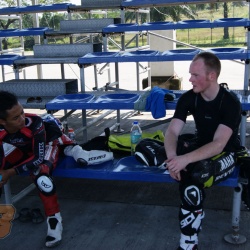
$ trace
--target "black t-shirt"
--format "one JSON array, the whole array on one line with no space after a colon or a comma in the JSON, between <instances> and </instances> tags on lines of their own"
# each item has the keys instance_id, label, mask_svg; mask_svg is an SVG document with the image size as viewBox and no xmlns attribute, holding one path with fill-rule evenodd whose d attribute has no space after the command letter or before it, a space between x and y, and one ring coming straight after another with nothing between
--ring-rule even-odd
<instances>
[{"instance_id":1,"label":"black t-shirt","mask_svg":"<svg viewBox=\"0 0 250 250\"><path fill-rule=\"evenodd\" d=\"M185 122L189 112L192 114L196 125L197 133L197 142L199 146L204 145L212 141L216 130L219 124L222 124L232 129L233 133L223 151L235 151L239 148L240 144L238 133L239 126L241 119L241 105L236 95L222 87L221 86L219 92L214 100L210 101L205 101L201 95L202 94L197 94L190 90L186 92L179 98L176 109L174 114L174 118L177 118Z\"/></svg>"}]
</instances>

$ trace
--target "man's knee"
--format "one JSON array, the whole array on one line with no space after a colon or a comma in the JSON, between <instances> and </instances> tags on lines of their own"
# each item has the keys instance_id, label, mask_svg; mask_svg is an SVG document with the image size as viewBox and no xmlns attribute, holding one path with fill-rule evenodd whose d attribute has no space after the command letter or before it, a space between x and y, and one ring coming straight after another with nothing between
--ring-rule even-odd
<instances>
[{"instance_id":1,"label":"man's knee","mask_svg":"<svg viewBox=\"0 0 250 250\"><path fill-rule=\"evenodd\" d=\"M181 231L184 235L188 235L190 236L199 233L201 226L202 219L204 218L204 213L202 208L204 199L205 199L205 194L204 189L199 186L194 185L190 183L180 183L180 194L182 202L182 203L179 214L180 227Z\"/></svg>"},{"instance_id":2,"label":"man's knee","mask_svg":"<svg viewBox=\"0 0 250 250\"><path fill-rule=\"evenodd\" d=\"M54 194L55 194L56 190L54 182L52 178L52 177L47 174L42 173L36 176L34 181L36 185L40 192L46 196L50 196Z\"/></svg>"},{"instance_id":3,"label":"man's knee","mask_svg":"<svg viewBox=\"0 0 250 250\"><path fill-rule=\"evenodd\" d=\"M235 164L234 153L224 152L222 152L222 153L210 159L203 160L198 162L193 166L191 174L191 177L194 182L205 187L209 187L218 183L228 178L230 174L234 171Z\"/></svg>"},{"instance_id":4,"label":"man's knee","mask_svg":"<svg viewBox=\"0 0 250 250\"><path fill-rule=\"evenodd\" d=\"M202 206L205 194L203 188L198 187L200 186L189 184L191 185L180 184L180 194L183 206L185 207L183 208L189 208L192 210L198 209L202 208Z\"/></svg>"}]
</instances>

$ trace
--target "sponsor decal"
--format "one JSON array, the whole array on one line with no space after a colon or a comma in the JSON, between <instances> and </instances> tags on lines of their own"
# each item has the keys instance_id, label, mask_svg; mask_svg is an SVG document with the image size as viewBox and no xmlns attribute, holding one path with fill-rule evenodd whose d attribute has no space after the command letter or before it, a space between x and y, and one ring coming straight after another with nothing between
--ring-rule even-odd
<instances>
[{"instance_id":1,"label":"sponsor decal","mask_svg":"<svg viewBox=\"0 0 250 250\"><path fill-rule=\"evenodd\" d=\"M48 184L42 180L41 182L41 186L45 189L50 189L51 187L52 186Z\"/></svg>"},{"instance_id":2,"label":"sponsor decal","mask_svg":"<svg viewBox=\"0 0 250 250\"><path fill-rule=\"evenodd\" d=\"M232 166L233 164L234 166L234 159L232 155L230 155L220 160L219 161L219 162L221 166L220 171L222 171Z\"/></svg>"},{"instance_id":3,"label":"sponsor decal","mask_svg":"<svg viewBox=\"0 0 250 250\"><path fill-rule=\"evenodd\" d=\"M42 142L40 143L39 144L39 156L38 160L37 160L32 163L36 166L40 164L41 164L41 163L44 159L44 143Z\"/></svg>"},{"instance_id":4,"label":"sponsor decal","mask_svg":"<svg viewBox=\"0 0 250 250\"><path fill-rule=\"evenodd\" d=\"M155 154L155 150L150 146L149 145L145 147L147 148L147 149L151 151L152 154Z\"/></svg>"},{"instance_id":5,"label":"sponsor decal","mask_svg":"<svg viewBox=\"0 0 250 250\"><path fill-rule=\"evenodd\" d=\"M91 157L87 160L89 161L93 161L95 160L104 159L106 156L106 154L102 154L104 155L100 155L95 157Z\"/></svg>"},{"instance_id":6,"label":"sponsor decal","mask_svg":"<svg viewBox=\"0 0 250 250\"><path fill-rule=\"evenodd\" d=\"M25 163L22 167L22 168L24 171L28 171L27 165Z\"/></svg>"},{"instance_id":7,"label":"sponsor decal","mask_svg":"<svg viewBox=\"0 0 250 250\"><path fill-rule=\"evenodd\" d=\"M23 144L24 142L23 138L16 138L12 140L10 140L11 145L12 144Z\"/></svg>"},{"instance_id":8,"label":"sponsor decal","mask_svg":"<svg viewBox=\"0 0 250 250\"><path fill-rule=\"evenodd\" d=\"M215 178L215 181L217 181L226 177L232 173L234 169L233 167L232 169L231 169L224 173L220 175Z\"/></svg>"},{"instance_id":9,"label":"sponsor decal","mask_svg":"<svg viewBox=\"0 0 250 250\"><path fill-rule=\"evenodd\" d=\"M195 220L195 215L194 217L193 213L190 213L187 217L180 222L180 224L181 228L182 228L186 227L190 224Z\"/></svg>"}]
</instances>

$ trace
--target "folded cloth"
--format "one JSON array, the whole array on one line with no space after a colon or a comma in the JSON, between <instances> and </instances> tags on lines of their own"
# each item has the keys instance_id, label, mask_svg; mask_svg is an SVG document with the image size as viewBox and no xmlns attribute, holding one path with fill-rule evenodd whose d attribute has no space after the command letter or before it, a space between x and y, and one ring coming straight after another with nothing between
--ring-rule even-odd
<instances>
[{"instance_id":1,"label":"folded cloth","mask_svg":"<svg viewBox=\"0 0 250 250\"><path fill-rule=\"evenodd\" d=\"M134 110L143 111L145 111L146 101L147 103L147 98L150 94L150 91L152 90L147 90L149 91L145 91L145 93L143 93L139 99L139 100L134 103Z\"/></svg>"},{"instance_id":2,"label":"folded cloth","mask_svg":"<svg viewBox=\"0 0 250 250\"><path fill-rule=\"evenodd\" d=\"M165 99L165 95L169 93L173 93L173 91L165 89L160 88L156 86L154 87L153 87L150 93L147 98L146 103L145 110L147 111L151 111L153 118L158 119L166 116L166 111L164 99Z\"/></svg>"},{"instance_id":3,"label":"folded cloth","mask_svg":"<svg viewBox=\"0 0 250 250\"><path fill-rule=\"evenodd\" d=\"M64 154L68 156L72 156L75 160L75 161L81 163L82 161L80 160L84 160L86 163L86 165L93 165L98 164L111 160L113 160L113 154L114 153L101 150L93 150L87 151L82 149L79 145L74 145L76 146L67 146L64 150Z\"/></svg>"}]
</instances>

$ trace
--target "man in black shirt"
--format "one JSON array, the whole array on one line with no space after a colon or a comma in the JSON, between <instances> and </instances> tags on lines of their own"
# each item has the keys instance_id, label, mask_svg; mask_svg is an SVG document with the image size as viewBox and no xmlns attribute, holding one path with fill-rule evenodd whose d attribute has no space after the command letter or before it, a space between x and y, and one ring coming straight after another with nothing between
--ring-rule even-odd
<instances>
[{"instance_id":1,"label":"man in black shirt","mask_svg":"<svg viewBox=\"0 0 250 250\"><path fill-rule=\"evenodd\" d=\"M198 234L200 230L202 220L204 217L203 204L205 197L204 188L209 187L227 178L233 171L235 164L234 152L240 149L240 142L238 136L238 130L241 118L241 106L239 101L235 95L219 85L217 81L221 70L221 65L219 60L213 53L207 52L201 52L195 56L191 63L189 71L191 75L189 81L194 85L192 89L186 92L179 98L174 116L167 129L165 136L165 148L167 156L166 164L172 178L179 181L179 187L181 202L179 216L181 235L179 250L198 249ZM195 139L187 141L180 135L189 113L193 116L196 127Z\"/></svg>"}]
</instances>

